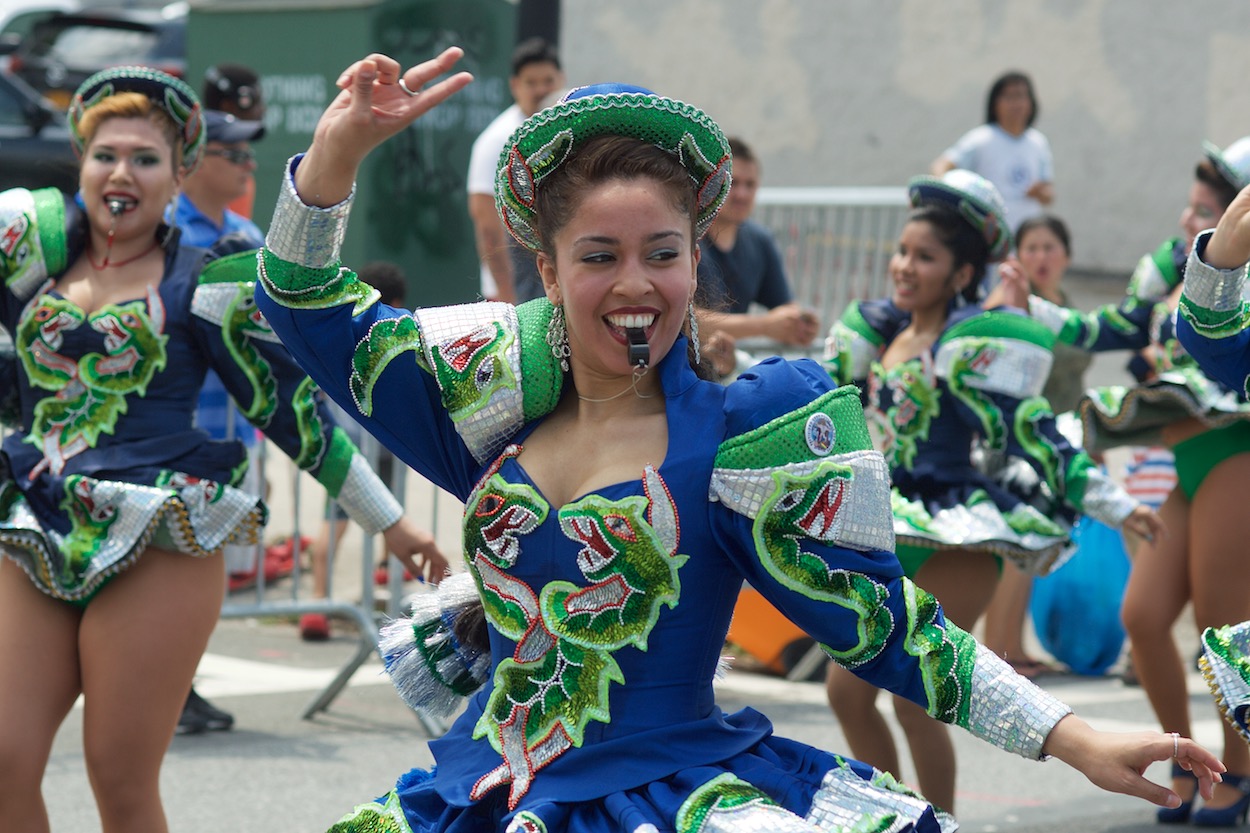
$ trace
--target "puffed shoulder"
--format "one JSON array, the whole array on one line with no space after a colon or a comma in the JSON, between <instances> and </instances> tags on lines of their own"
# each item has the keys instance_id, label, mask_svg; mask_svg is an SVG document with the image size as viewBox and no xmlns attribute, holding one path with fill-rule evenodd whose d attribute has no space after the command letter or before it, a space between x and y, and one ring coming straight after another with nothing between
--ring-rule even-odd
<instances>
[{"instance_id":1,"label":"puffed shoulder","mask_svg":"<svg viewBox=\"0 0 1250 833\"><path fill-rule=\"evenodd\" d=\"M48 278L63 273L82 251L86 240L87 226L83 212L71 197L54 188L31 190L16 188L0 192L0 278L14 295L23 299L30 297Z\"/></svg>"},{"instance_id":2,"label":"puffed shoulder","mask_svg":"<svg viewBox=\"0 0 1250 833\"><path fill-rule=\"evenodd\" d=\"M732 437L747 433L777 418L804 408L836 387L826 371L816 362L806 359L793 360L771 357L761 362L742 374L726 388L725 405L727 436Z\"/></svg>"},{"instance_id":3,"label":"puffed shoulder","mask_svg":"<svg viewBox=\"0 0 1250 833\"><path fill-rule=\"evenodd\" d=\"M845 325L860 335L879 345L887 343L893 339L909 320L908 314L901 310L889 299L878 299L869 301L853 301L846 308L840 320Z\"/></svg>"},{"instance_id":4,"label":"puffed shoulder","mask_svg":"<svg viewBox=\"0 0 1250 833\"><path fill-rule=\"evenodd\" d=\"M1054 334L1048 327L1019 310L1007 306L987 311L972 309L949 325L940 337L935 357L935 373L953 385L999 393L1022 399L1040 394L1053 364Z\"/></svg>"},{"instance_id":5,"label":"puffed shoulder","mask_svg":"<svg viewBox=\"0 0 1250 833\"><path fill-rule=\"evenodd\" d=\"M1183 242L1178 236L1166 240L1154 251L1142 256L1135 268L1128 285L1127 295L1138 300L1152 302L1164 298L1181 282L1182 276L1177 251Z\"/></svg>"}]
</instances>

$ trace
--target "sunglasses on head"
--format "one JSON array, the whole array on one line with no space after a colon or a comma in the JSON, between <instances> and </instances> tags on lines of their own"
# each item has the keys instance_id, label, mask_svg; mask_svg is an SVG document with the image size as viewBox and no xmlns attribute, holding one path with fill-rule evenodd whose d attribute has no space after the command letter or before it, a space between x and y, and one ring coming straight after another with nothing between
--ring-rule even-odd
<instances>
[{"instance_id":1,"label":"sunglasses on head","mask_svg":"<svg viewBox=\"0 0 1250 833\"><path fill-rule=\"evenodd\" d=\"M220 157L231 163L238 165L244 165L255 161L256 156L254 151L250 149L214 149L205 150L203 155Z\"/></svg>"}]
</instances>

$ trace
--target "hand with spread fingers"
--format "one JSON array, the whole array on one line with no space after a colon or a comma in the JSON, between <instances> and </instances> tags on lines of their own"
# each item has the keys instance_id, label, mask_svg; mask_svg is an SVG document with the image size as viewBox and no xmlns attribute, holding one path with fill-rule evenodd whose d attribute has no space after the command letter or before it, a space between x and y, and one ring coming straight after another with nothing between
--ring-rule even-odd
<instances>
[{"instance_id":1,"label":"hand with spread fingers","mask_svg":"<svg viewBox=\"0 0 1250 833\"><path fill-rule=\"evenodd\" d=\"M343 72L336 82L341 91L322 115L315 130L313 142L296 173L296 187L302 199L309 205L324 207L336 204L348 196L359 165L373 149L408 126L422 115L467 85L473 78L468 72L460 72L435 82L437 78L451 71L464 52L458 47L450 47L435 58L405 70L393 58L376 53L354 63Z\"/></svg>"}]
</instances>

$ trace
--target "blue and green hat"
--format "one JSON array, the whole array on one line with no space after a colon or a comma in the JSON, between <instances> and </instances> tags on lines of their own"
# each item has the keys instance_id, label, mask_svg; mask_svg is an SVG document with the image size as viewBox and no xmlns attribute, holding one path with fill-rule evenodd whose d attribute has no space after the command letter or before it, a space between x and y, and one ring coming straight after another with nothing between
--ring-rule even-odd
<instances>
[{"instance_id":1,"label":"blue and green hat","mask_svg":"<svg viewBox=\"0 0 1250 833\"><path fill-rule=\"evenodd\" d=\"M914 208L926 205L939 205L951 209L983 235L989 248L990 262L1000 261L1009 253L1012 243L1012 235L1006 221L1006 208L1000 193L990 181L975 173L964 169L953 169L941 177L919 176L908 181L909 204Z\"/></svg>"},{"instance_id":2,"label":"blue and green hat","mask_svg":"<svg viewBox=\"0 0 1250 833\"><path fill-rule=\"evenodd\" d=\"M194 91L183 81L159 70L138 66L124 66L103 70L87 78L77 90L68 108L67 119L74 148L80 156L85 151L86 139L79 130L79 124L86 111L107 97L124 92L135 92L144 95L169 116L178 127L182 144L184 168L190 172L198 163L206 140L202 106Z\"/></svg>"},{"instance_id":3,"label":"blue and green hat","mask_svg":"<svg viewBox=\"0 0 1250 833\"><path fill-rule=\"evenodd\" d=\"M695 228L697 238L704 234L727 197L731 183L732 159L728 141L715 121L695 107L636 86L612 83L579 87L568 92L556 104L533 115L515 131L505 146L497 169L495 194L497 211L515 240L535 253L542 248L535 229L535 196L543 181L587 141L602 135L628 136L655 145L676 157L685 167L697 189Z\"/></svg>"}]
</instances>

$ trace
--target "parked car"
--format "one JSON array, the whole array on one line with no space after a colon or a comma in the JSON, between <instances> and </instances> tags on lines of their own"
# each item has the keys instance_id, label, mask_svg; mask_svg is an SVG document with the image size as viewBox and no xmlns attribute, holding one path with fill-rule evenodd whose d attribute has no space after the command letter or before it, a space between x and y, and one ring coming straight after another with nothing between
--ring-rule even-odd
<instances>
[{"instance_id":1,"label":"parked car","mask_svg":"<svg viewBox=\"0 0 1250 833\"><path fill-rule=\"evenodd\" d=\"M78 86L93 73L113 66L135 64L151 66L179 77L185 74L185 38L188 7L186 3L173 3L161 9L86 9L75 13L55 15L36 24L9 57L9 69L59 108L65 109Z\"/></svg>"},{"instance_id":2,"label":"parked car","mask_svg":"<svg viewBox=\"0 0 1250 833\"><path fill-rule=\"evenodd\" d=\"M5 72L0 72L0 190L12 187L36 188L54 186L73 194L78 189L78 165L64 116L27 84Z\"/></svg>"},{"instance_id":3,"label":"parked car","mask_svg":"<svg viewBox=\"0 0 1250 833\"><path fill-rule=\"evenodd\" d=\"M0 55L6 55L13 51L35 23L58 12L67 12L77 10L77 0L5 0L0 6Z\"/></svg>"}]
</instances>

